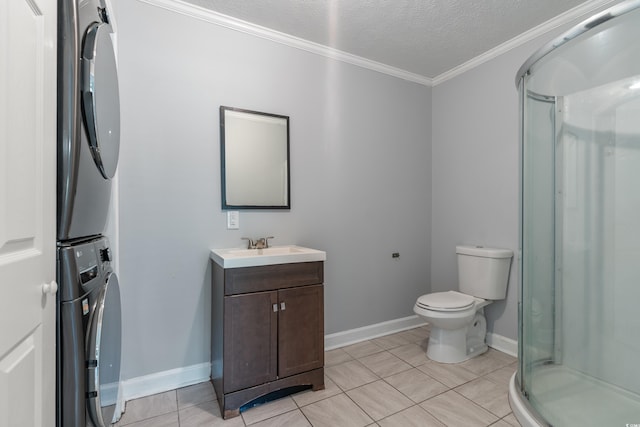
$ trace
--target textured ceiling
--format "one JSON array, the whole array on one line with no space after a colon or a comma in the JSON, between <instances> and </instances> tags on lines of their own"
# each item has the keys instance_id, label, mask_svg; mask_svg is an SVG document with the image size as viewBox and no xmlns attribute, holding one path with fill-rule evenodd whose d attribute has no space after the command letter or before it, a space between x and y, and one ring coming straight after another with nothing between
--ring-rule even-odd
<instances>
[{"instance_id":1,"label":"textured ceiling","mask_svg":"<svg viewBox=\"0 0 640 427\"><path fill-rule=\"evenodd\" d=\"M434 78L523 33L570 9L582 4L585 0L185 0L190 3L245 21L429 78Z\"/></svg>"}]
</instances>

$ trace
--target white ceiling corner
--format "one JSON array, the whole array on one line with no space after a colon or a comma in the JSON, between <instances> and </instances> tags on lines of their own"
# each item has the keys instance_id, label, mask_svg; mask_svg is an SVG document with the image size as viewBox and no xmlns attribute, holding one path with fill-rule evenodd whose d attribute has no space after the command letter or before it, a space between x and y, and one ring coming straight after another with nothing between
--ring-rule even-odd
<instances>
[{"instance_id":1,"label":"white ceiling corner","mask_svg":"<svg viewBox=\"0 0 640 427\"><path fill-rule=\"evenodd\" d=\"M542 34L616 0L420 0L352 0L346 1L330 0L137 0L232 29L428 86L443 82Z\"/></svg>"}]
</instances>

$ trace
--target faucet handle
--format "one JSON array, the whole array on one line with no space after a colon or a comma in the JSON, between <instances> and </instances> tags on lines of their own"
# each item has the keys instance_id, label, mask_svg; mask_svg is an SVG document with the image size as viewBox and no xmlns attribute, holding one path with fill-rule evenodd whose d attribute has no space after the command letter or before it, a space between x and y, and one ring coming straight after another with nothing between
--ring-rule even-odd
<instances>
[{"instance_id":1,"label":"faucet handle","mask_svg":"<svg viewBox=\"0 0 640 427\"><path fill-rule=\"evenodd\" d=\"M265 248L269 248L269 244L268 240L274 238L274 236L268 236L270 237L266 237L264 238L265 244Z\"/></svg>"},{"instance_id":2,"label":"faucet handle","mask_svg":"<svg viewBox=\"0 0 640 427\"><path fill-rule=\"evenodd\" d=\"M247 249L253 249L255 248L255 244L251 238L244 237L240 238L243 240L247 240L248 242Z\"/></svg>"}]
</instances>

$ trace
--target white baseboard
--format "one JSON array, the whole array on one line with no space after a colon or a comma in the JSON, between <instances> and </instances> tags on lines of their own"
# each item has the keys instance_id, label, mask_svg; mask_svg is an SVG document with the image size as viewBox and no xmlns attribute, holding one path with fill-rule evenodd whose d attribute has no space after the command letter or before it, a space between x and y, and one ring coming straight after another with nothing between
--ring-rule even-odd
<instances>
[{"instance_id":1,"label":"white baseboard","mask_svg":"<svg viewBox=\"0 0 640 427\"><path fill-rule=\"evenodd\" d=\"M100 389L101 394L100 398L102 406L108 406L116 404L118 396L118 383L116 382L105 384L101 384Z\"/></svg>"},{"instance_id":2,"label":"white baseboard","mask_svg":"<svg viewBox=\"0 0 640 427\"><path fill-rule=\"evenodd\" d=\"M209 380L211 372L211 366L209 362L200 364L159 372L122 381L120 395L123 402L195 384ZM393 333L417 327L426 324L417 316L410 316L405 318L397 319L325 336L325 351ZM115 402L116 398L115 394L116 390L110 390L109 400Z\"/></svg>"},{"instance_id":3,"label":"white baseboard","mask_svg":"<svg viewBox=\"0 0 640 427\"><path fill-rule=\"evenodd\" d=\"M209 380L211 371L210 363L202 363L195 365L173 369L130 379L122 381L122 396L124 401L128 401L134 399L159 393L195 384Z\"/></svg>"},{"instance_id":4,"label":"white baseboard","mask_svg":"<svg viewBox=\"0 0 640 427\"><path fill-rule=\"evenodd\" d=\"M493 348L502 352L510 355L514 357L518 356L518 341L497 334L491 333L487 333L486 338L486 342L489 347Z\"/></svg>"},{"instance_id":5,"label":"white baseboard","mask_svg":"<svg viewBox=\"0 0 640 427\"><path fill-rule=\"evenodd\" d=\"M375 338L425 325L427 324L417 316L410 316L404 318L396 319L328 335L325 336L325 350L330 350ZM518 345L517 341L494 333L487 333L486 338L486 342L488 346L517 358L518 350Z\"/></svg>"},{"instance_id":6,"label":"white baseboard","mask_svg":"<svg viewBox=\"0 0 640 427\"><path fill-rule=\"evenodd\" d=\"M211 372L211 363L203 363L195 365L173 369L130 379L121 382L120 403L131 400L195 384L209 380ZM424 321L417 316L409 316L332 334L325 336L325 350L329 350L425 325ZM504 353L517 357L518 348L517 341L492 333L488 333L486 339L487 345ZM109 400L116 400L115 391L110 389Z\"/></svg>"},{"instance_id":7,"label":"white baseboard","mask_svg":"<svg viewBox=\"0 0 640 427\"><path fill-rule=\"evenodd\" d=\"M336 333L325 336L325 350L330 350L370 339L379 337L393 333L399 332L421 326L426 324L422 319L415 315L407 317L388 321Z\"/></svg>"},{"instance_id":8,"label":"white baseboard","mask_svg":"<svg viewBox=\"0 0 640 427\"><path fill-rule=\"evenodd\" d=\"M100 386L100 390L101 394L100 398L100 402L102 406L108 406L115 405L114 413L114 417L112 423L117 422L120 418L124 410L125 401L122 396L122 387L119 387L120 384L116 382L105 384Z\"/></svg>"}]
</instances>

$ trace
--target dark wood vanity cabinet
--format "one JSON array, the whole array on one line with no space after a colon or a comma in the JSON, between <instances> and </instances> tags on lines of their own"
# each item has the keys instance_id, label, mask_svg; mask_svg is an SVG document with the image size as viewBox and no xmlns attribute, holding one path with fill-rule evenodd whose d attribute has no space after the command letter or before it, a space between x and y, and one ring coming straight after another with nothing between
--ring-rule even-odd
<instances>
[{"instance_id":1,"label":"dark wood vanity cabinet","mask_svg":"<svg viewBox=\"0 0 640 427\"><path fill-rule=\"evenodd\" d=\"M324 388L323 366L324 362L323 267L323 261L226 269L213 262L212 290L212 380L224 419L238 415L241 406L271 392L295 386L310 385L314 391Z\"/></svg>"}]
</instances>

